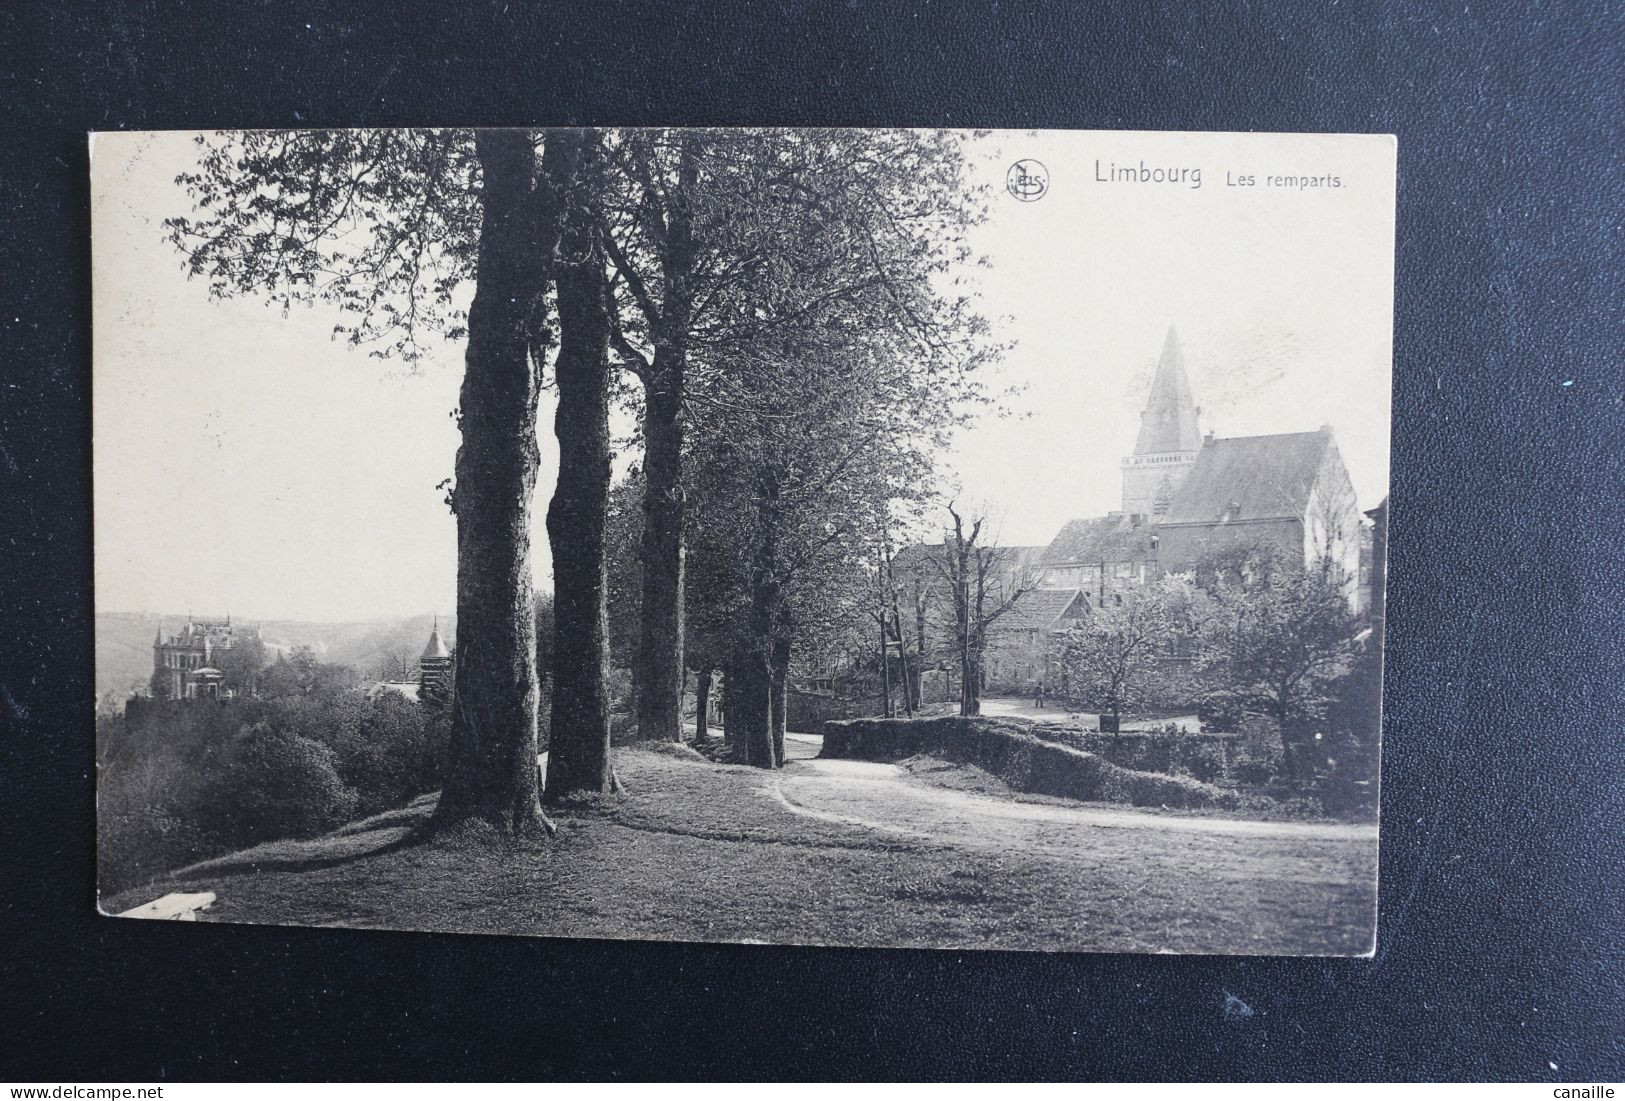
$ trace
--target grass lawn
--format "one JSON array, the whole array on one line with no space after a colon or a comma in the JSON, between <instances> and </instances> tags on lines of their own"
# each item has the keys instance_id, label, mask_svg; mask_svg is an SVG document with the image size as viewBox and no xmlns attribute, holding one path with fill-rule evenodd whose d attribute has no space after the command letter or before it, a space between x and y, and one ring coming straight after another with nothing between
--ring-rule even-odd
<instances>
[{"instance_id":1,"label":"grass lawn","mask_svg":"<svg viewBox=\"0 0 1625 1101\"><path fill-rule=\"evenodd\" d=\"M1020 802L936 775L930 782L894 766L841 770L854 763L794 760L780 773L715 764L689 754L630 748L618 751L617 768L630 792L554 812L560 830L553 840L513 841L492 836L456 836L406 848L390 848L433 807L434 796L312 841L274 843L186 868L169 879L103 900L104 911L117 913L172 891L214 890L219 901L199 918L214 921L574 936L816 944L1065 950L1349 954L1369 951L1375 908L1376 835L1373 828L1191 819L1054 801Z\"/></svg>"}]
</instances>

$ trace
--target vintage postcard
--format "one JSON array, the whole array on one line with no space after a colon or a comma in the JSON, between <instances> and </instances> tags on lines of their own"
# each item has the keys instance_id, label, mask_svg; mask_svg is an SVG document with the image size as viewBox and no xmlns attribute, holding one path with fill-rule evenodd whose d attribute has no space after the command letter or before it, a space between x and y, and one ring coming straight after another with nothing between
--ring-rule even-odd
<instances>
[{"instance_id":1,"label":"vintage postcard","mask_svg":"<svg viewBox=\"0 0 1625 1101\"><path fill-rule=\"evenodd\" d=\"M115 132L92 136L98 822L101 911L130 917L556 936L856 946L1317 955L1366 955L1374 946L1393 301L1395 141L1382 135L903 130L615 129Z\"/></svg>"}]
</instances>

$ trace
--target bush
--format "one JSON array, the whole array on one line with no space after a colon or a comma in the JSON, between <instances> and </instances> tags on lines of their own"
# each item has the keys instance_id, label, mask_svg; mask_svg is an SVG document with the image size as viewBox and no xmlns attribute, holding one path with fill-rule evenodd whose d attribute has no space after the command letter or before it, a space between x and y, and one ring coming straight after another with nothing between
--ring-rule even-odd
<instances>
[{"instance_id":1,"label":"bush","mask_svg":"<svg viewBox=\"0 0 1625 1101\"><path fill-rule=\"evenodd\" d=\"M98 830L97 864L99 889L105 894L114 894L170 870L218 854L223 848L193 822L176 814L153 808L133 808L104 800L98 808L97 826Z\"/></svg>"},{"instance_id":2,"label":"bush","mask_svg":"<svg viewBox=\"0 0 1625 1101\"><path fill-rule=\"evenodd\" d=\"M1225 693L1212 693L1200 700L1196 709L1201 731L1212 733L1232 733L1240 731L1246 716L1242 703L1238 697Z\"/></svg>"},{"instance_id":3,"label":"bush","mask_svg":"<svg viewBox=\"0 0 1625 1101\"><path fill-rule=\"evenodd\" d=\"M1236 745L1236 755L1233 773L1239 783L1260 787L1274 783L1280 777L1283 759L1279 724L1268 716L1246 715L1240 724L1241 738Z\"/></svg>"},{"instance_id":4,"label":"bush","mask_svg":"<svg viewBox=\"0 0 1625 1101\"><path fill-rule=\"evenodd\" d=\"M1158 731L1113 735L1088 731L1078 727L1042 724L1029 729L1038 738L1085 752L1096 753L1115 765L1137 771L1164 773L1177 776L1185 775L1202 782L1231 783L1226 774L1227 743L1233 743L1232 739L1188 734L1170 722Z\"/></svg>"},{"instance_id":5,"label":"bush","mask_svg":"<svg viewBox=\"0 0 1625 1101\"><path fill-rule=\"evenodd\" d=\"M305 736L271 728L261 723L241 733L227 753L224 767L214 777L200 815L201 822L232 849L282 837L306 837L321 833L350 819L357 811L360 796L339 777L338 755L332 748Z\"/></svg>"},{"instance_id":6,"label":"bush","mask_svg":"<svg viewBox=\"0 0 1625 1101\"><path fill-rule=\"evenodd\" d=\"M117 892L181 866L260 842L320 833L354 817L396 807L438 787L449 741L450 715L387 692L369 700L360 690L334 690L222 701L132 700L123 715L103 714L97 716L99 880L103 891Z\"/></svg>"}]
</instances>

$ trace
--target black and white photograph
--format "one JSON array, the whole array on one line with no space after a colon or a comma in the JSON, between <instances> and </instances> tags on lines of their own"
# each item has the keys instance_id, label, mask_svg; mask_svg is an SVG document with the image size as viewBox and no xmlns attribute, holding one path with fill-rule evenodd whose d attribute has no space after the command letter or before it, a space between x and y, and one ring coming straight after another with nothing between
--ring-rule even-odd
<instances>
[{"instance_id":1,"label":"black and white photograph","mask_svg":"<svg viewBox=\"0 0 1625 1101\"><path fill-rule=\"evenodd\" d=\"M1379 775L1394 321L1395 139L1379 134L903 129L507 128L112 132L91 134L97 877L100 912L128 918L557 937L862 947L1304 956L1369 956L1377 939Z\"/></svg>"}]
</instances>

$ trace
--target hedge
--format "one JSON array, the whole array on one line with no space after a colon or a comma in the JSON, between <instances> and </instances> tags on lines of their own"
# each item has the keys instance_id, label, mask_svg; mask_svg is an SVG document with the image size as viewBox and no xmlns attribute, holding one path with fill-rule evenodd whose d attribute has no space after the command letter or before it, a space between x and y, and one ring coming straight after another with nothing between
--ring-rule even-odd
<instances>
[{"instance_id":1,"label":"hedge","mask_svg":"<svg viewBox=\"0 0 1625 1101\"><path fill-rule=\"evenodd\" d=\"M1112 764L1097 755L1038 738L1015 724L994 719L955 717L915 719L859 719L828 722L821 757L881 761L895 761L922 754L978 766L1020 791L1090 801L1127 803L1138 806L1238 809L1242 803L1237 793L1191 779L1130 770Z\"/></svg>"}]
</instances>

